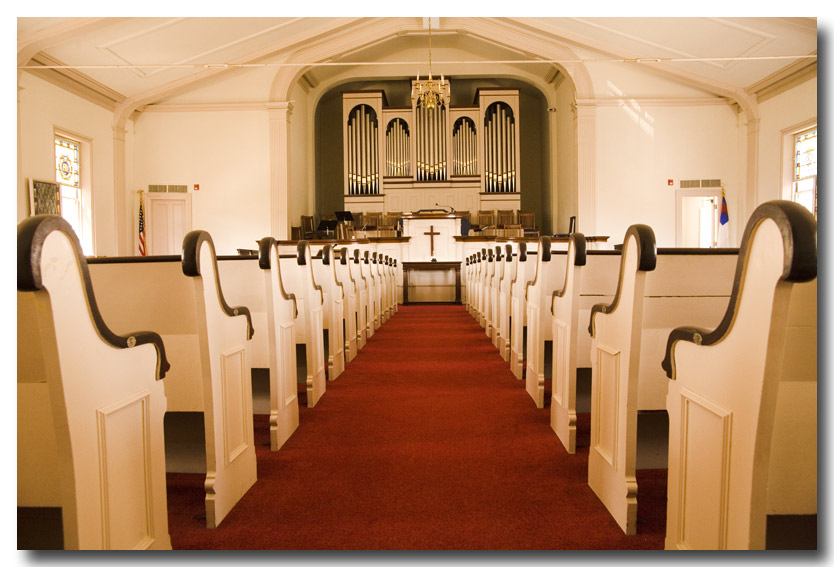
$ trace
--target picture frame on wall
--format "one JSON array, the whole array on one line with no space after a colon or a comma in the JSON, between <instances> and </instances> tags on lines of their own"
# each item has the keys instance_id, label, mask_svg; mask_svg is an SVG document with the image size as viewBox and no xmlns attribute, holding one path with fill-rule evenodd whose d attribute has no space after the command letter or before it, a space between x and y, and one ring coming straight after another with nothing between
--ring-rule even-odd
<instances>
[{"instance_id":1,"label":"picture frame on wall","mask_svg":"<svg viewBox=\"0 0 834 567\"><path fill-rule=\"evenodd\" d=\"M29 179L30 216L45 214L61 215L61 200L60 187L58 183L51 181Z\"/></svg>"}]
</instances>

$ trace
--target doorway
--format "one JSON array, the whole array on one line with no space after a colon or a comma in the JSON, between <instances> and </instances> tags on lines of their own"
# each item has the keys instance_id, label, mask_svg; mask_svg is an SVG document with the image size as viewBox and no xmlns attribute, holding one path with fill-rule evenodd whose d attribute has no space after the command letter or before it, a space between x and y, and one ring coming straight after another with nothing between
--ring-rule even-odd
<instances>
[{"instance_id":1,"label":"doorway","mask_svg":"<svg viewBox=\"0 0 834 567\"><path fill-rule=\"evenodd\" d=\"M699 190L676 190L676 247L697 248L716 248L718 241L718 228L721 200L721 189L701 189Z\"/></svg>"},{"instance_id":2,"label":"doorway","mask_svg":"<svg viewBox=\"0 0 834 567\"><path fill-rule=\"evenodd\" d=\"M186 193L146 193L147 207L148 255L177 255L181 253L183 238L191 229L191 196Z\"/></svg>"}]
</instances>

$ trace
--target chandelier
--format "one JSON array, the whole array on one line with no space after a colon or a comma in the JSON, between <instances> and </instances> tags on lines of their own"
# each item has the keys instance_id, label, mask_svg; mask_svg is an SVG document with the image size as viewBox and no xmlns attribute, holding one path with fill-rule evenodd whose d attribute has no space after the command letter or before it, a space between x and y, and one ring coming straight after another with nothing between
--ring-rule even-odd
<instances>
[{"instance_id":1,"label":"chandelier","mask_svg":"<svg viewBox=\"0 0 834 567\"><path fill-rule=\"evenodd\" d=\"M420 80L419 72L411 92L412 101L417 100L420 106L428 110L433 110L439 105L445 105L450 97L450 87L448 82L444 78L442 74L439 82L433 79L431 61L431 18L428 18L429 40L429 75L427 80Z\"/></svg>"}]
</instances>

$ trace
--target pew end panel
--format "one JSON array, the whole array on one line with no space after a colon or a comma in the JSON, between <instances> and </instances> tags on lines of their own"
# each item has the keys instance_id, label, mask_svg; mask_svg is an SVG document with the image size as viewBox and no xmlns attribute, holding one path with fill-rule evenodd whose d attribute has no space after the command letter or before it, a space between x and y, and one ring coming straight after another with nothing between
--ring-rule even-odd
<instances>
[{"instance_id":1,"label":"pew end panel","mask_svg":"<svg viewBox=\"0 0 834 567\"><path fill-rule=\"evenodd\" d=\"M569 240L565 266L564 282L560 289L554 289L550 296L550 318L552 342L552 387L550 417L551 427L558 437L569 454L574 454L576 445L576 407L577 331L579 327L578 318L578 298L581 287L584 268L587 262L585 237L580 233L574 233Z\"/></svg>"},{"instance_id":2,"label":"pew end panel","mask_svg":"<svg viewBox=\"0 0 834 567\"><path fill-rule=\"evenodd\" d=\"M344 286L337 280L335 266L334 253L331 244L325 244L318 255L312 258L313 275L316 283L321 286L323 297L323 327L327 332L326 373L328 380L335 380L344 371L345 363L343 328L344 309L345 297Z\"/></svg>"},{"instance_id":3,"label":"pew end panel","mask_svg":"<svg viewBox=\"0 0 834 567\"><path fill-rule=\"evenodd\" d=\"M566 251L552 251L550 237L542 236L539 241L538 253L536 261L536 273L533 279L526 287L525 295L527 307L527 333L525 381L526 390L534 401L537 408L544 408L546 383L548 372L552 370L552 355L549 367L546 363L547 355L553 353L552 297L555 290L564 286L568 256ZM550 380L554 377L551 371Z\"/></svg>"},{"instance_id":4,"label":"pew end panel","mask_svg":"<svg viewBox=\"0 0 834 567\"><path fill-rule=\"evenodd\" d=\"M670 378L667 402L670 426L666 549L765 549L768 512L804 514L816 512L816 223L812 215L794 203L776 201L763 204L750 217L743 237L731 300L724 318L712 332L698 327L680 327L670 333L663 366Z\"/></svg>"},{"instance_id":5,"label":"pew end panel","mask_svg":"<svg viewBox=\"0 0 834 567\"><path fill-rule=\"evenodd\" d=\"M206 441L206 522L208 529L216 528L257 479L252 404L251 357L249 353L249 342L254 332L248 309L244 307L230 307L223 295L213 242L205 231L192 231L184 238L182 270L193 282L202 372L208 381L203 391Z\"/></svg>"},{"instance_id":6,"label":"pew end panel","mask_svg":"<svg viewBox=\"0 0 834 567\"><path fill-rule=\"evenodd\" d=\"M511 315L510 360L510 370L518 380L524 380L524 365L526 349L527 318L526 293L527 284L535 277L536 267L537 243L529 243L522 241L519 245L519 255L515 278L512 282Z\"/></svg>"},{"instance_id":7,"label":"pew end panel","mask_svg":"<svg viewBox=\"0 0 834 567\"><path fill-rule=\"evenodd\" d=\"M266 331L269 347L270 415L270 446L272 451L279 450L299 426L299 415L297 381L295 323L298 314L294 295L288 294L284 287L278 248L275 240L270 237L264 237L259 242L259 267L262 271L262 280L266 302Z\"/></svg>"},{"instance_id":8,"label":"pew end panel","mask_svg":"<svg viewBox=\"0 0 834 567\"><path fill-rule=\"evenodd\" d=\"M639 346L646 274L655 268L654 234L646 225L634 225L628 229L624 240L618 287L612 305L595 307L590 316L592 385L591 400L591 434L588 464L588 484L627 535L636 534L637 486L635 471L637 428L637 376L639 369Z\"/></svg>"},{"instance_id":9,"label":"pew end panel","mask_svg":"<svg viewBox=\"0 0 834 567\"><path fill-rule=\"evenodd\" d=\"M40 412L51 410L55 458L23 470L24 476L38 477L47 462L57 463L64 549L171 549L167 518L163 421L166 404L162 379L169 366L159 334L143 331L120 336L112 331L100 314L78 238L61 217L35 216L23 221L18 228L18 290L31 295L32 301L22 303L35 309L23 315L35 318L38 332L28 354L42 359L43 374L34 381L22 380L23 404L40 399ZM22 427L29 428L29 416L23 415ZM54 481L54 471L48 471L44 480Z\"/></svg>"},{"instance_id":10,"label":"pew end panel","mask_svg":"<svg viewBox=\"0 0 834 567\"><path fill-rule=\"evenodd\" d=\"M620 260L620 254L612 251L590 251L586 250L585 265L573 267L575 280L572 303L569 294L564 293L562 297L553 299L553 344L554 348L553 365L553 376L562 376L553 386L562 390L561 399L552 400L551 418L556 433L563 432L559 436L569 453L575 452L575 422L577 410L578 369L591 369L591 336L589 330L590 315L594 305L599 303L610 304L613 300L617 285ZM569 324L576 312L576 324ZM565 366L573 356L576 362Z\"/></svg>"}]
</instances>

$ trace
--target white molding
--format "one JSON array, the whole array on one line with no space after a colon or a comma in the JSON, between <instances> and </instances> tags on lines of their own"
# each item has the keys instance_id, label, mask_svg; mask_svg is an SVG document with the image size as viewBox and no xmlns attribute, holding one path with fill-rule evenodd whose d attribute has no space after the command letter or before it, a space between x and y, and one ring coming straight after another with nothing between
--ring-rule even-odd
<instances>
[{"instance_id":1,"label":"white molding","mask_svg":"<svg viewBox=\"0 0 834 567\"><path fill-rule=\"evenodd\" d=\"M215 103L211 102L205 103L171 104L151 104L142 106L136 109L141 112L203 112L242 111L263 111L275 108L275 102L264 101L264 102Z\"/></svg>"},{"instance_id":2,"label":"white molding","mask_svg":"<svg viewBox=\"0 0 834 567\"><path fill-rule=\"evenodd\" d=\"M592 103L599 107L615 107L637 103L642 106L730 106L736 102L726 97L697 97L675 98L652 98L630 97L617 97L615 98L599 98L591 100L584 100L583 103Z\"/></svg>"}]
</instances>

